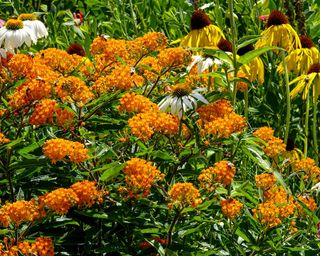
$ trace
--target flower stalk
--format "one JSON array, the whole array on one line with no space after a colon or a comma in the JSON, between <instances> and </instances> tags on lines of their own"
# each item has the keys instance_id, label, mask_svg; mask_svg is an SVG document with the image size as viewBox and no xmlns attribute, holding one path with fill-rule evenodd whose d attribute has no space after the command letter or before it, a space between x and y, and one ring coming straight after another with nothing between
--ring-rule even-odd
<instances>
[{"instance_id":1,"label":"flower stalk","mask_svg":"<svg viewBox=\"0 0 320 256\"><path fill-rule=\"evenodd\" d=\"M307 94L306 105L305 120L304 131L305 135L304 146L304 156L307 157L308 143L309 127L308 128L309 124L309 120L310 104L309 93Z\"/></svg>"},{"instance_id":2,"label":"flower stalk","mask_svg":"<svg viewBox=\"0 0 320 256\"><path fill-rule=\"evenodd\" d=\"M231 27L231 37L232 47L233 59L234 77L236 77L238 72L237 61L236 45L237 41L237 36L236 25L235 23L233 14L234 4L233 0L229 0L229 16ZM232 91L233 97L233 105L234 107L236 103L236 99L237 89L236 82L234 79L233 84L233 93Z\"/></svg>"},{"instance_id":3,"label":"flower stalk","mask_svg":"<svg viewBox=\"0 0 320 256\"><path fill-rule=\"evenodd\" d=\"M288 140L289 131L290 127L291 111L291 106L290 91L289 80L287 64L285 60L285 54L283 50L281 55L283 63L285 80L286 92L286 101L287 105L286 114L286 121L285 130L284 143L286 144Z\"/></svg>"}]
</instances>

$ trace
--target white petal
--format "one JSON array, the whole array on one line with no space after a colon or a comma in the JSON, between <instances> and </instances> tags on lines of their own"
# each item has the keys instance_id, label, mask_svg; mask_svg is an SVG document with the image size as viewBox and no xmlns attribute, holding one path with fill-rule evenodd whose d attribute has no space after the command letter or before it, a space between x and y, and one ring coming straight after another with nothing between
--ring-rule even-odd
<instances>
[{"instance_id":1,"label":"white petal","mask_svg":"<svg viewBox=\"0 0 320 256\"><path fill-rule=\"evenodd\" d=\"M185 104L188 109L193 109L192 102L188 99L191 97L184 97L183 100L184 105Z\"/></svg>"},{"instance_id":2,"label":"white petal","mask_svg":"<svg viewBox=\"0 0 320 256\"><path fill-rule=\"evenodd\" d=\"M196 92L193 92L191 96L204 103L207 104L209 103L202 95Z\"/></svg>"}]
</instances>

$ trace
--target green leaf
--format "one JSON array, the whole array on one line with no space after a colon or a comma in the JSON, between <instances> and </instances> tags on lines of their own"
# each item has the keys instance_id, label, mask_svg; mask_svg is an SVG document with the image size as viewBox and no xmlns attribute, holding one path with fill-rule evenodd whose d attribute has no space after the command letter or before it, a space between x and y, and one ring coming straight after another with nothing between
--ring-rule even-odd
<instances>
[{"instance_id":1,"label":"green leaf","mask_svg":"<svg viewBox=\"0 0 320 256\"><path fill-rule=\"evenodd\" d=\"M266 51L275 50L279 50L286 51L282 48L273 46L269 46L265 47L253 50L253 51L248 52L240 57L238 60L238 63L244 64L243 65L248 63L256 57L260 56L262 54L268 52Z\"/></svg>"},{"instance_id":2,"label":"green leaf","mask_svg":"<svg viewBox=\"0 0 320 256\"><path fill-rule=\"evenodd\" d=\"M103 169L105 170L103 174L101 175L100 180L105 181L107 181L114 178L118 176L125 165L125 163L121 164L120 164L116 162L109 164L104 166Z\"/></svg>"}]
</instances>

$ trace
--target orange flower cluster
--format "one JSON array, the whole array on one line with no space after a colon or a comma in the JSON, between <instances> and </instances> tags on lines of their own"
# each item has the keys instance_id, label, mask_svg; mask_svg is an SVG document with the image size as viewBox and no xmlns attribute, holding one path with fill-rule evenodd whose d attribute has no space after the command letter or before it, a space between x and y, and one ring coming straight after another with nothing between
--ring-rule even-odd
<instances>
[{"instance_id":1,"label":"orange flower cluster","mask_svg":"<svg viewBox=\"0 0 320 256\"><path fill-rule=\"evenodd\" d=\"M121 65L117 66L112 70L110 74L103 77L101 77L93 84L92 89L96 91L98 94L102 94L109 91L113 89L127 90L135 86L141 86L143 83L143 77L140 76L134 73L130 67L125 65Z\"/></svg>"},{"instance_id":2,"label":"orange flower cluster","mask_svg":"<svg viewBox=\"0 0 320 256\"><path fill-rule=\"evenodd\" d=\"M80 143L58 138L59 139L51 139L46 141L43 147L43 151L44 155L48 157L54 165L57 161L62 161L67 160L66 157L68 157L69 161L73 163L79 163L85 161L89 158L88 151L83 144Z\"/></svg>"},{"instance_id":3,"label":"orange flower cluster","mask_svg":"<svg viewBox=\"0 0 320 256\"><path fill-rule=\"evenodd\" d=\"M142 76L146 78L150 81L152 81L154 80L160 75L162 67L159 64L159 62L157 58L150 56L149 56L142 59L137 67L137 69Z\"/></svg>"},{"instance_id":4,"label":"orange flower cluster","mask_svg":"<svg viewBox=\"0 0 320 256\"><path fill-rule=\"evenodd\" d=\"M147 98L142 95L138 95L133 92L131 93L127 93L122 96L120 100L120 106L118 107L119 111L125 112L123 111L130 112L141 113L151 111L157 111L159 110L158 106Z\"/></svg>"},{"instance_id":5,"label":"orange flower cluster","mask_svg":"<svg viewBox=\"0 0 320 256\"><path fill-rule=\"evenodd\" d=\"M218 118L212 121L205 124L204 126L203 133L207 134L211 134L218 138L227 138L231 136L231 134L238 132L242 132L247 125L246 122L245 118L239 115L234 112L231 113L226 115L222 118Z\"/></svg>"},{"instance_id":6,"label":"orange flower cluster","mask_svg":"<svg viewBox=\"0 0 320 256\"><path fill-rule=\"evenodd\" d=\"M253 131L253 136L254 136L266 142L274 138L274 130L270 127L264 126L266 127L261 127L254 132Z\"/></svg>"},{"instance_id":7,"label":"orange flower cluster","mask_svg":"<svg viewBox=\"0 0 320 256\"><path fill-rule=\"evenodd\" d=\"M181 47L176 47L178 48L168 48L161 51L158 55L159 64L163 67L181 67L191 62L191 52Z\"/></svg>"},{"instance_id":8,"label":"orange flower cluster","mask_svg":"<svg viewBox=\"0 0 320 256\"><path fill-rule=\"evenodd\" d=\"M272 158L276 157L282 153L285 152L286 148L286 146L283 141L283 140L276 137L274 137L274 138L268 141L266 147L265 145L264 151L266 155Z\"/></svg>"},{"instance_id":9,"label":"orange flower cluster","mask_svg":"<svg viewBox=\"0 0 320 256\"><path fill-rule=\"evenodd\" d=\"M66 75L72 73L79 65L80 64L79 59L75 54L71 55L66 52L66 51L54 48L47 48L49 49L42 50L34 56L34 61L45 65L49 67L53 70Z\"/></svg>"},{"instance_id":10,"label":"orange flower cluster","mask_svg":"<svg viewBox=\"0 0 320 256\"><path fill-rule=\"evenodd\" d=\"M63 128L66 129L70 128L74 122L74 120L75 114L67 109L57 108L55 111L55 120L58 126Z\"/></svg>"},{"instance_id":11,"label":"orange flower cluster","mask_svg":"<svg viewBox=\"0 0 320 256\"><path fill-rule=\"evenodd\" d=\"M316 165L314 160L310 158L305 158L294 163L293 167L296 172L297 172L301 171L305 173L307 179L309 180L313 180L317 183L320 179L320 168Z\"/></svg>"},{"instance_id":12,"label":"orange flower cluster","mask_svg":"<svg viewBox=\"0 0 320 256\"><path fill-rule=\"evenodd\" d=\"M275 176L273 174L269 173L262 173L264 174L257 175L255 176L256 184L257 187L260 188L265 191L266 190L267 190L274 186L277 180Z\"/></svg>"},{"instance_id":13,"label":"orange flower cluster","mask_svg":"<svg viewBox=\"0 0 320 256\"><path fill-rule=\"evenodd\" d=\"M43 99L36 105L34 110L30 118L29 123L33 125L38 125L38 126L47 124L51 124L54 122L54 118L59 127L68 128L72 125L74 118L75 114L73 112L66 110L68 109L63 109L59 108L57 103L53 100L49 99Z\"/></svg>"},{"instance_id":14,"label":"orange flower cluster","mask_svg":"<svg viewBox=\"0 0 320 256\"><path fill-rule=\"evenodd\" d=\"M225 199L227 200L223 200L219 203L221 204L221 208L223 215L230 219L234 219L240 212L243 205L242 203L235 199Z\"/></svg>"},{"instance_id":15,"label":"orange flower cluster","mask_svg":"<svg viewBox=\"0 0 320 256\"><path fill-rule=\"evenodd\" d=\"M79 199L77 195L72 188L59 188L49 193L48 193L43 196L43 200L46 206L52 211L56 213L61 215L65 215L70 209L71 207L76 205L79 203Z\"/></svg>"},{"instance_id":16,"label":"orange flower cluster","mask_svg":"<svg viewBox=\"0 0 320 256\"><path fill-rule=\"evenodd\" d=\"M149 112L140 113L134 116L127 121L131 130L132 134L136 136L142 140L146 140L150 139L154 132L158 132L167 135L173 135L178 133L179 125L179 121L178 116L165 113L158 111L157 112L153 111L147 111Z\"/></svg>"},{"instance_id":17,"label":"orange flower cluster","mask_svg":"<svg viewBox=\"0 0 320 256\"><path fill-rule=\"evenodd\" d=\"M266 146L262 147L266 155L272 158L279 156L281 153L285 152L286 148L286 146L283 141L283 140L278 138L274 136L273 135L274 132L272 128L268 127L261 127L253 133L253 135L261 139L265 142L266 142Z\"/></svg>"},{"instance_id":18,"label":"orange flower cluster","mask_svg":"<svg viewBox=\"0 0 320 256\"><path fill-rule=\"evenodd\" d=\"M3 256L17 256L22 255L27 256L31 256L35 255L40 256L54 256L54 249L53 242L51 238L45 237L37 237L34 243L31 243L27 241L20 242L16 245L14 245L14 240L9 243L7 238L4 239L4 244L0 243L0 255Z\"/></svg>"},{"instance_id":19,"label":"orange flower cluster","mask_svg":"<svg viewBox=\"0 0 320 256\"><path fill-rule=\"evenodd\" d=\"M90 53L93 55L97 55L102 54L105 48L107 48L107 39L103 36L99 36L95 38L90 46Z\"/></svg>"},{"instance_id":20,"label":"orange flower cluster","mask_svg":"<svg viewBox=\"0 0 320 256\"><path fill-rule=\"evenodd\" d=\"M78 198L79 199L78 204L79 207L90 207L96 203L102 201L103 192L98 190L96 186L96 182L92 181L85 180L76 183L71 186L70 188L74 191Z\"/></svg>"},{"instance_id":21,"label":"orange flower cluster","mask_svg":"<svg viewBox=\"0 0 320 256\"><path fill-rule=\"evenodd\" d=\"M192 183L177 183L172 186L168 193L171 202L168 205L169 208L175 207L179 209L182 209L186 207L196 207L200 204L202 203L198 189L195 188Z\"/></svg>"},{"instance_id":22,"label":"orange flower cluster","mask_svg":"<svg viewBox=\"0 0 320 256\"><path fill-rule=\"evenodd\" d=\"M75 102L81 107L92 99L93 99L94 95L91 91L89 87L87 87L84 81L77 77L71 76L67 77L61 77L58 81L55 90L58 96L65 102Z\"/></svg>"},{"instance_id":23,"label":"orange flower cluster","mask_svg":"<svg viewBox=\"0 0 320 256\"><path fill-rule=\"evenodd\" d=\"M226 138L230 137L232 133L241 132L246 126L246 121L244 117L238 115L234 112L230 102L226 100L222 99L208 105L200 107L197 111L200 117L199 122L198 122L203 128L201 131L202 134L211 134L218 138Z\"/></svg>"},{"instance_id":24,"label":"orange flower cluster","mask_svg":"<svg viewBox=\"0 0 320 256\"><path fill-rule=\"evenodd\" d=\"M315 212L317 210L317 206L316 202L312 197L308 196L306 196L300 195L297 199L297 200L296 204L298 212L298 215L302 217L306 216L306 212L305 211L299 202L303 203L310 211Z\"/></svg>"},{"instance_id":25,"label":"orange flower cluster","mask_svg":"<svg viewBox=\"0 0 320 256\"><path fill-rule=\"evenodd\" d=\"M200 120L205 123L213 121L218 118L223 118L224 116L233 112L233 108L231 104L228 100L222 99L221 99L207 105L202 106L197 109L197 111L200 117Z\"/></svg>"},{"instance_id":26,"label":"orange flower cluster","mask_svg":"<svg viewBox=\"0 0 320 256\"><path fill-rule=\"evenodd\" d=\"M53 100L49 99L43 99L37 104L30 118L29 123L33 125L40 125L49 124L53 122L53 120L55 109L56 109L58 104Z\"/></svg>"},{"instance_id":27,"label":"orange flower cluster","mask_svg":"<svg viewBox=\"0 0 320 256\"><path fill-rule=\"evenodd\" d=\"M264 194L265 202L258 205L258 209L253 209L254 217L260 219L261 223L267 227L272 228L282 223L282 221L286 219L290 216L293 215L296 209L296 204L294 201L293 197L288 195L282 186L273 186L265 191Z\"/></svg>"},{"instance_id":28,"label":"orange flower cluster","mask_svg":"<svg viewBox=\"0 0 320 256\"><path fill-rule=\"evenodd\" d=\"M140 58L140 56L150 54L148 53L165 49L167 45L167 39L165 35L161 33L157 32L150 32L142 36L128 42L128 49L131 58L136 59Z\"/></svg>"},{"instance_id":29,"label":"orange flower cluster","mask_svg":"<svg viewBox=\"0 0 320 256\"><path fill-rule=\"evenodd\" d=\"M32 69L33 65L33 59L31 56L23 54L15 54L10 60L8 64L8 70L12 73L12 77L13 79L17 79L27 77Z\"/></svg>"},{"instance_id":30,"label":"orange flower cluster","mask_svg":"<svg viewBox=\"0 0 320 256\"><path fill-rule=\"evenodd\" d=\"M0 144L9 143L10 141L10 139L7 139L2 132L1 134L0 132Z\"/></svg>"},{"instance_id":31,"label":"orange flower cluster","mask_svg":"<svg viewBox=\"0 0 320 256\"><path fill-rule=\"evenodd\" d=\"M33 200L29 201L20 200L13 203L5 203L0 210L0 224L5 227L8 227L9 225L13 225L16 227L25 222L32 222L37 219L45 215L38 203Z\"/></svg>"},{"instance_id":32,"label":"orange flower cluster","mask_svg":"<svg viewBox=\"0 0 320 256\"><path fill-rule=\"evenodd\" d=\"M39 100L45 98L51 97L52 85L48 83L41 79L33 79L24 83L16 88L15 92L11 95L8 96L9 100L9 105L15 110L25 107L30 106L30 104L34 101Z\"/></svg>"},{"instance_id":33,"label":"orange flower cluster","mask_svg":"<svg viewBox=\"0 0 320 256\"><path fill-rule=\"evenodd\" d=\"M133 158L127 161L125 168L122 170L125 174L126 188L122 192L127 192L129 197L137 198L142 195L143 197L147 197L149 195L151 187L156 181L163 180L164 176L156 167L152 165L152 163L140 158Z\"/></svg>"},{"instance_id":34,"label":"orange flower cluster","mask_svg":"<svg viewBox=\"0 0 320 256\"><path fill-rule=\"evenodd\" d=\"M200 176L199 174L198 179L200 182L200 186L205 189L211 192L215 189L215 185L216 183L220 183L226 186L230 185L236 172L236 170L233 164L227 161L223 160L216 163L215 163L213 167L210 167L201 171Z\"/></svg>"}]
</instances>

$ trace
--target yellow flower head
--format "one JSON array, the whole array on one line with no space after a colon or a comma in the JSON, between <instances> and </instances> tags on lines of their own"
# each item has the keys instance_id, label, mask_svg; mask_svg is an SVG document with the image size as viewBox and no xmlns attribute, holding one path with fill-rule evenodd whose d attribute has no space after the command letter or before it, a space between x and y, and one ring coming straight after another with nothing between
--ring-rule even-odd
<instances>
[{"instance_id":1,"label":"yellow flower head","mask_svg":"<svg viewBox=\"0 0 320 256\"><path fill-rule=\"evenodd\" d=\"M189 47L216 47L219 42L221 38L225 38L221 29L218 27L212 24L209 18L205 12L200 9L196 9L191 18L191 32L185 37L181 41L180 46Z\"/></svg>"},{"instance_id":2,"label":"yellow flower head","mask_svg":"<svg viewBox=\"0 0 320 256\"><path fill-rule=\"evenodd\" d=\"M285 61L287 63L288 71L293 73L297 75L306 74L312 64L320 62L319 61L319 52L318 50L314 45L312 41L309 37L305 36L300 36L300 39L302 48L295 49L286 56ZM284 68L283 63L282 63L278 66L277 71L281 74L284 72Z\"/></svg>"},{"instance_id":3,"label":"yellow flower head","mask_svg":"<svg viewBox=\"0 0 320 256\"><path fill-rule=\"evenodd\" d=\"M274 9L270 14L268 18L267 29L261 32L262 38L258 40L256 44L256 48L259 48L267 46L276 46L281 47L285 49L290 52L291 51L298 48L301 48L301 45L299 37L295 30L291 26L288 22L288 18L281 12Z\"/></svg>"},{"instance_id":4,"label":"yellow flower head","mask_svg":"<svg viewBox=\"0 0 320 256\"><path fill-rule=\"evenodd\" d=\"M248 80L252 82L255 80L256 80L260 83L258 84L263 84L264 80L264 65L260 57L255 57L255 58L251 60L248 64L244 65L241 66L240 69L246 76L245 76ZM254 50L254 48L252 44L250 44L246 46L239 49L237 52L238 55L241 56L245 54L250 51Z\"/></svg>"},{"instance_id":5,"label":"yellow flower head","mask_svg":"<svg viewBox=\"0 0 320 256\"><path fill-rule=\"evenodd\" d=\"M302 100L306 100L308 94L311 86L312 86L313 91L313 95L314 97L318 97L319 96L320 88L320 63L316 63L311 65L308 71L308 75L302 75L296 78L289 83L289 85L291 85L297 83L296 87L290 92L290 96L293 98L303 91Z\"/></svg>"}]
</instances>

